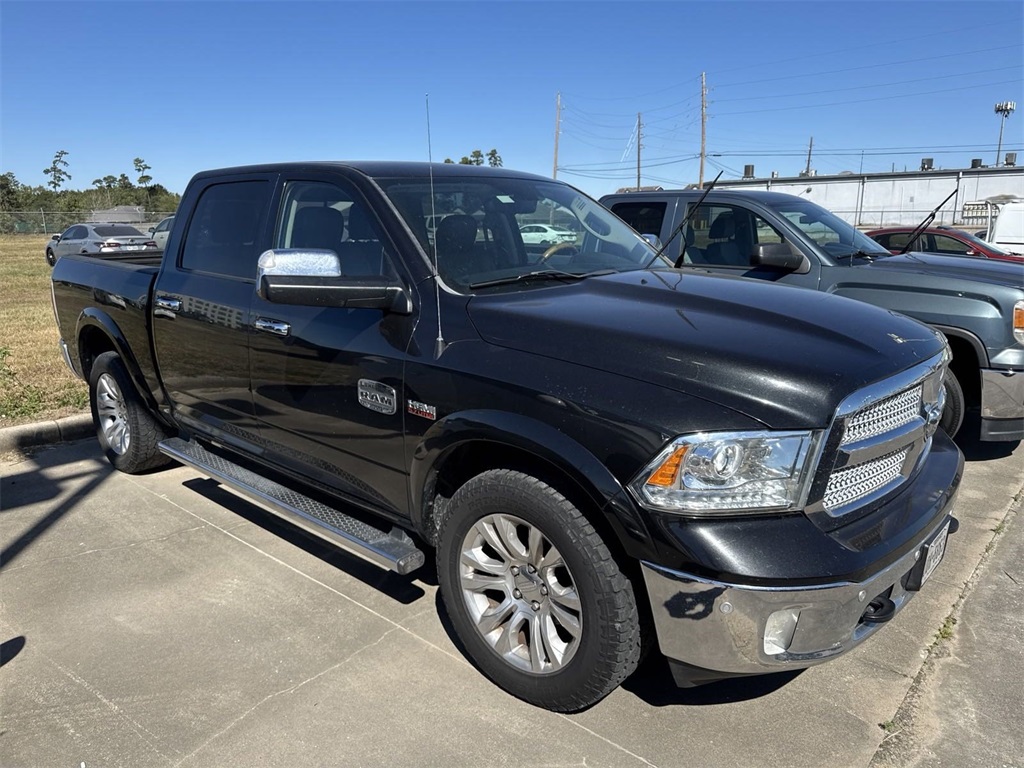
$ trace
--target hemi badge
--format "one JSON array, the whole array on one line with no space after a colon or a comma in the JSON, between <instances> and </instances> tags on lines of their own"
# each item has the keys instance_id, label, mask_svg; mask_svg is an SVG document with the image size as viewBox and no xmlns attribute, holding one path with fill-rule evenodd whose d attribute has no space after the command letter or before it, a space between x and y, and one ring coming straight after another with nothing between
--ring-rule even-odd
<instances>
[{"instance_id":1,"label":"hemi badge","mask_svg":"<svg viewBox=\"0 0 1024 768\"><path fill-rule=\"evenodd\" d=\"M431 420L436 420L436 407L431 406L417 401L407 400L407 409L410 414Z\"/></svg>"}]
</instances>

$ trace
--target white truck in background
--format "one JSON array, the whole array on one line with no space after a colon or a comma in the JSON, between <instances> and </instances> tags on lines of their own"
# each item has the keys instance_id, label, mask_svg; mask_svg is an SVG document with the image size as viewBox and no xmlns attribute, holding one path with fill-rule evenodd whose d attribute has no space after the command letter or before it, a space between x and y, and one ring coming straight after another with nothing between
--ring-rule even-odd
<instances>
[{"instance_id":1,"label":"white truck in background","mask_svg":"<svg viewBox=\"0 0 1024 768\"><path fill-rule=\"evenodd\" d=\"M1024 199L1004 195L1000 195L975 203L968 203L965 208L972 207L978 209L983 207L987 225L985 233L982 237L985 241L1016 254L1024 254Z\"/></svg>"}]
</instances>

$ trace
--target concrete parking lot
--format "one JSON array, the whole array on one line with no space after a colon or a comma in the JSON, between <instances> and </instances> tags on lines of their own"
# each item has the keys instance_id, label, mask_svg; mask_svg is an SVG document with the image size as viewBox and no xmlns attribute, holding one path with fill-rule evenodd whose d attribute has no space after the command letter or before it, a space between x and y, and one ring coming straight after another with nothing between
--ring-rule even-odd
<instances>
[{"instance_id":1,"label":"concrete parking lot","mask_svg":"<svg viewBox=\"0 0 1024 768\"><path fill-rule=\"evenodd\" d=\"M42 450L0 466L0 643L0 765L5 766L463 766L496 765L677 766L853 766L909 764L926 751L941 748L942 726L932 735L921 724L941 722L915 706L930 684L956 687L949 674L919 676L941 627L964 639L985 645L985 613L957 608L958 624L947 620L968 586L983 578L994 540L1023 537L1022 525L1000 525L1014 517L1024 483L1024 449L1019 445L971 445L957 513L962 523L933 579L900 616L864 646L834 662L797 674L732 681L689 691L674 689L664 664L654 657L627 684L587 712L569 716L539 710L510 697L487 681L462 657L442 618L431 562L415 578L390 575L312 540L183 467L132 477L113 472L92 440ZM1001 734L987 765L1020 764L1024 741L1015 728ZM1022 634L1008 630L998 641L1021 659ZM972 720L979 741L989 738L983 718Z\"/></svg>"}]
</instances>

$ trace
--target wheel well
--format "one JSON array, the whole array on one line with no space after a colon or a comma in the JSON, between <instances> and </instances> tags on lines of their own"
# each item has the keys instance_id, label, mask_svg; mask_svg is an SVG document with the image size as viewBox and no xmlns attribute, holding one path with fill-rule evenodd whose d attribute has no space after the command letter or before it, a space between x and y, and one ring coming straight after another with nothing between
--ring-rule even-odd
<instances>
[{"instance_id":1,"label":"wheel well","mask_svg":"<svg viewBox=\"0 0 1024 768\"><path fill-rule=\"evenodd\" d=\"M954 336L946 336L952 355L952 360L949 367L958 380L964 392L965 402L968 407L980 405L981 386L980 375L980 364L976 353L973 347L967 340Z\"/></svg>"},{"instance_id":2,"label":"wheel well","mask_svg":"<svg viewBox=\"0 0 1024 768\"><path fill-rule=\"evenodd\" d=\"M438 531L444 517L445 506L457 489L471 478L491 469L508 469L521 472L536 478L556 489L584 514L622 565L630 559L625 557L617 536L600 510L599 503L580 482L555 465L528 451L488 441L471 441L452 448L437 463L425 487L422 501L424 534L432 544L436 545Z\"/></svg>"},{"instance_id":3,"label":"wheel well","mask_svg":"<svg viewBox=\"0 0 1024 768\"><path fill-rule=\"evenodd\" d=\"M436 548L447 505L457 489L474 476L491 469L510 469L535 477L555 489L570 501L591 523L634 588L640 619L645 651L655 646L651 608L644 596L644 582L639 560L628 555L612 525L600 509L600 502L576 479L554 464L528 451L489 441L472 441L453 448L437 462L424 488L421 504L423 509L422 532L430 544Z\"/></svg>"},{"instance_id":4,"label":"wheel well","mask_svg":"<svg viewBox=\"0 0 1024 768\"><path fill-rule=\"evenodd\" d=\"M84 380L89 381L93 364L97 357L106 352L117 351L111 339L102 330L89 326L82 330L79 340L79 354Z\"/></svg>"}]
</instances>

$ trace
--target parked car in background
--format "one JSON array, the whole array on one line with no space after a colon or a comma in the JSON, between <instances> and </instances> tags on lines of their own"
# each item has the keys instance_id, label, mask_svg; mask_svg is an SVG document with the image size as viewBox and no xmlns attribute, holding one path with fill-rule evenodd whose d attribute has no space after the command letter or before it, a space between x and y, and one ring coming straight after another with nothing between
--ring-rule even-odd
<instances>
[{"instance_id":1,"label":"parked car in background","mask_svg":"<svg viewBox=\"0 0 1024 768\"><path fill-rule=\"evenodd\" d=\"M559 243L573 243L577 241L577 234L569 229L543 224L527 224L520 227L520 231L524 244L534 244L549 245Z\"/></svg>"},{"instance_id":2,"label":"parked car in background","mask_svg":"<svg viewBox=\"0 0 1024 768\"><path fill-rule=\"evenodd\" d=\"M103 223L81 223L73 225L59 235L53 235L47 243L45 251L48 264L52 267L61 256L72 254L90 254L132 252L148 250L159 250L156 242L149 236L130 225Z\"/></svg>"},{"instance_id":3,"label":"parked car in background","mask_svg":"<svg viewBox=\"0 0 1024 768\"><path fill-rule=\"evenodd\" d=\"M164 249L174 219L173 215L163 219L154 227L148 230L157 246L160 250Z\"/></svg>"},{"instance_id":4,"label":"parked car in background","mask_svg":"<svg viewBox=\"0 0 1024 768\"><path fill-rule=\"evenodd\" d=\"M1024 262L1024 256L1012 253L1005 249L987 242L968 232L950 227L940 226L925 229L908 250L946 255L968 256L1009 261ZM870 231L866 234L894 254L899 254L903 250L914 231L914 227L893 227Z\"/></svg>"},{"instance_id":5,"label":"parked car in background","mask_svg":"<svg viewBox=\"0 0 1024 768\"><path fill-rule=\"evenodd\" d=\"M949 436L956 434L967 408L981 412L978 436L982 441L1019 441L1024 439L1024 274L1021 263L922 252L894 255L838 216L804 198L770 191L713 189L699 206L700 190L662 190L605 195L600 201L639 232L659 237L665 244L663 253L678 268L689 274L720 274L759 279L778 286L791 285L868 302L928 323L945 336L953 357L944 384L947 396L939 424Z\"/></svg>"}]
</instances>

